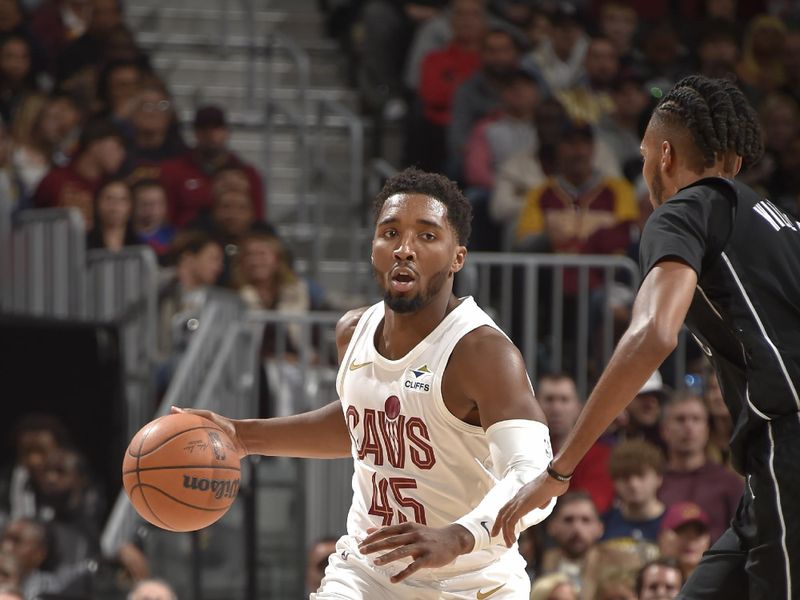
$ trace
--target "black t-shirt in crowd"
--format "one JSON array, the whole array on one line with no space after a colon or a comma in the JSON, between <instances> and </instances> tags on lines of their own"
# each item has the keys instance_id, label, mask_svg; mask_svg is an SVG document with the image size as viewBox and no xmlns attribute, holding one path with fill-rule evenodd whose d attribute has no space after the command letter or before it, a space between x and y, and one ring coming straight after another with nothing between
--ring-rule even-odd
<instances>
[{"instance_id":1,"label":"black t-shirt in crowd","mask_svg":"<svg viewBox=\"0 0 800 600\"><path fill-rule=\"evenodd\" d=\"M687 186L654 211L645 226L640 245L640 262L643 279L659 261L670 259L683 261L698 274L698 285L686 319L687 326L715 367L726 403L734 419L734 430L731 442L734 464L740 470L744 469L748 433L769 420L791 415L795 419L800 408L800 223L743 184L722 178L706 178Z\"/></svg>"}]
</instances>

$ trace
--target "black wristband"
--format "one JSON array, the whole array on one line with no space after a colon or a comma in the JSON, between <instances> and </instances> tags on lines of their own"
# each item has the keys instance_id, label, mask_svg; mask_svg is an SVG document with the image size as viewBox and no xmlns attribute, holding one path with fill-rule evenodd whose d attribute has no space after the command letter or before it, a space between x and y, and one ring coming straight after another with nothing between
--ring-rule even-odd
<instances>
[{"instance_id":1,"label":"black wristband","mask_svg":"<svg viewBox=\"0 0 800 600\"><path fill-rule=\"evenodd\" d=\"M573 474L565 475L567 476L561 474L554 469L552 465L552 460L548 465L546 470L549 476L556 480L560 482L569 482Z\"/></svg>"}]
</instances>

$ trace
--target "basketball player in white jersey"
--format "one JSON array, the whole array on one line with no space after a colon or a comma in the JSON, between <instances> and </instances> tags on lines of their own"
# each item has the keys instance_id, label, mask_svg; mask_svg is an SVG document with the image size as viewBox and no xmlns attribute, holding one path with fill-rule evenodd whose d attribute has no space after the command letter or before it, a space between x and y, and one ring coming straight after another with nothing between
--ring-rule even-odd
<instances>
[{"instance_id":1,"label":"basketball player in white jersey","mask_svg":"<svg viewBox=\"0 0 800 600\"><path fill-rule=\"evenodd\" d=\"M452 293L454 275L464 266L471 215L469 203L451 180L411 168L390 179L376 199L376 224L371 261L385 300L373 306L348 312L336 326L340 365L336 386L341 400L309 413L281 418L233 421L206 411L194 411L214 420L229 432L242 454L323 458L354 457L353 497L345 535L339 540L320 588L311 599L406 599L521 600L529 597L530 584L516 546L507 549L501 537L490 538L494 515L521 487L544 471L552 457L548 431L518 350L470 297L458 299ZM552 511L552 504L532 512L521 522L520 530L544 519Z\"/></svg>"}]
</instances>

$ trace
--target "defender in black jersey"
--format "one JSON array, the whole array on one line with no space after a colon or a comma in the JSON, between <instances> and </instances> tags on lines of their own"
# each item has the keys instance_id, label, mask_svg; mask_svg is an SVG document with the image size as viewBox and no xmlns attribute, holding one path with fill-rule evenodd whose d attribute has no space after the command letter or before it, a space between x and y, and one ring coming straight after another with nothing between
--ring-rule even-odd
<instances>
[{"instance_id":1,"label":"defender in black jersey","mask_svg":"<svg viewBox=\"0 0 800 600\"><path fill-rule=\"evenodd\" d=\"M592 394L573 432L546 474L524 487L500 512L493 528L511 541L514 523L525 513L567 490L569 475L582 456L672 350L684 321L714 366L735 426L731 441L734 465L746 478L746 490L731 527L707 553L678 596L683 599L800 599L800 298L800 223L746 186L733 180L743 163L759 159L762 150L757 118L741 93L732 83L695 76L680 81L655 108L642 143L643 171L655 209L642 234L640 257L643 281L635 303L632 321Z\"/></svg>"}]
</instances>

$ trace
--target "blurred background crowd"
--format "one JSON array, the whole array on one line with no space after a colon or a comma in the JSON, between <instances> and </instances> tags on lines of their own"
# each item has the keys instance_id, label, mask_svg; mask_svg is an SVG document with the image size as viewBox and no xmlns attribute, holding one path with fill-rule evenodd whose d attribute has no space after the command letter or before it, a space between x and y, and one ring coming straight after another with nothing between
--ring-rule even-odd
<instances>
[{"instance_id":1,"label":"blurred background crowd","mask_svg":"<svg viewBox=\"0 0 800 600\"><path fill-rule=\"evenodd\" d=\"M319 0L328 35L347 58L349 79L359 98L360 117L373 128L371 158L382 154L397 168L412 165L446 173L463 187L474 209L472 251L626 255L636 260L638 235L651 209L641 174L640 140L652 107L677 80L690 73L731 79L739 85L761 116L767 154L740 177L800 219L800 3L789 0L587 0L569 3L544 0ZM127 23L121 0L0 0L0 191L17 212L52 207L76 207L86 228L86 248L152 247L160 266L157 390L163 394L186 346L187 322L219 287L234 291L249 308L297 314L348 306L329 300L323 286L294 269L295 251L271 216L264 164L252 164L231 149L231 127L225 107L213 104L177 108L168 79L160 76ZM704 552L727 527L745 483L728 465L727 441L732 427L714 376L697 352L690 354L686 380L665 382L657 371L631 405L581 463L570 490L547 521L524 534L519 545L534 583L535 600L619 600L672 598ZM102 556L99 539L117 483L98 477L78 435L52 414L30 413L19 419L3 456L5 468L0 475L0 599L85 598L104 565L113 565L118 590L132 598L173 598L166 582L149 579L153 570L140 539L132 539L113 556ZM583 402L570 370L540 375L534 383L556 450L574 424ZM309 550L305 584L313 590L332 543L325 538ZM624 292L614 307L623 326L632 295ZM577 282L564 277L565 295L577 293ZM191 108L191 117L181 122L181 109ZM275 410L265 401L263 415Z\"/></svg>"}]
</instances>

